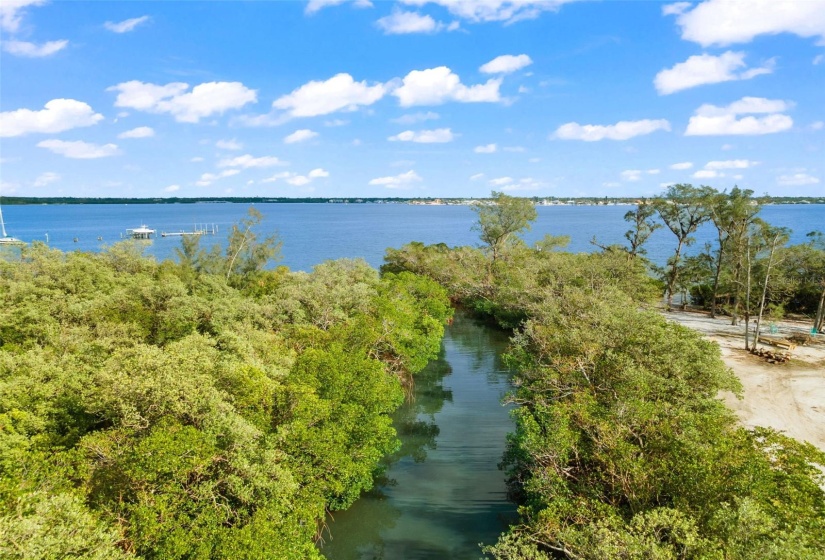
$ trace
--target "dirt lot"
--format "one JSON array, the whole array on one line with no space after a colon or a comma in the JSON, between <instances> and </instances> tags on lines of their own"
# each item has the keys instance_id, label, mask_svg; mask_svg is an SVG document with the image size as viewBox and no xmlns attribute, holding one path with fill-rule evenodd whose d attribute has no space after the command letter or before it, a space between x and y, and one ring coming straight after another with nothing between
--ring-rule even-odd
<instances>
[{"instance_id":1,"label":"dirt lot","mask_svg":"<svg viewBox=\"0 0 825 560\"><path fill-rule=\"evenodd\" d=\"M705 313L674 311L663 315L668 318L700 332L720 345L724 361L740 379L744 389L741 401L731 394L722 394L724 401L736 412L743 424L749 427L765 426L780 430L795 439L807 441L825 451L825 334L817 335L812 343L797 347L791 352L792 360L784 364L769 364L765 359L754 356L744 350L744 326L732 327L729 318L712 319ZM794 333L802 334L810 332L810 323L780 322L775 324L777 332L771 336L786 337ZM762 330L769 330L766 324ZM781 349L765 346L773 350Z\"/></svg>"}]
</instances>

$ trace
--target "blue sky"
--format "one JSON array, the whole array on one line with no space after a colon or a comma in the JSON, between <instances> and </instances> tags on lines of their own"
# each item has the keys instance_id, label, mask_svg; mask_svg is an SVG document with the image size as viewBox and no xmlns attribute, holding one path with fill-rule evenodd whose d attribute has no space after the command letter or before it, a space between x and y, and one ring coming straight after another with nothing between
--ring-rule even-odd
<instances>
[{"instance_id":1,"label":"blue sky","mask_svg":"<svg viewBox=\"0 0 825 560\"><path fill-rule=\"evenodd\" d=\"M0 13L0 196L157 196L478 197L496 190L524 196L652 196L673 183L707 184L722 190L736 185L777 196L820 196L825 194L825 0L762 0L683 2L556 0L475 0L181 2L1 0Z\"/></svg>"}]
</instances>

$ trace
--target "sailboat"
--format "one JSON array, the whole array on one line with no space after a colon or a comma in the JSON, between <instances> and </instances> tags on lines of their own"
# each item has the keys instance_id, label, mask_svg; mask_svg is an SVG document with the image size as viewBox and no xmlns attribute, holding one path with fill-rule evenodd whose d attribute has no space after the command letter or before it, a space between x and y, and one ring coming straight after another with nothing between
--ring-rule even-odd
<instances>
[{"instance_id":1,"label":"sailboat","mask_svg":"<svg viewBox=\"0 0 825 560\"><path fill-rule=\"evenodd\" d=\"M2 210L0 207L0 233L3 235L0 235L0 245L21 245L26 243L14 237L9 236L6 231L5 226L2 215Z\"/></svg>"}]
</instances>

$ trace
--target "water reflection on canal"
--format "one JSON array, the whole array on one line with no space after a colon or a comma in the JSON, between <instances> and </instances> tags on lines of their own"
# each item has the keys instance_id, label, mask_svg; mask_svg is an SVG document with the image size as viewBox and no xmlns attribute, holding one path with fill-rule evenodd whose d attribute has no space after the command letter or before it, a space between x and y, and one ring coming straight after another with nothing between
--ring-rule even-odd
<instances>
[{"instance_id":1,"label":"water reflection on canal","mask_svg":"<svg viewBox=\"0 0 825 560\"><path fill-rule=\"evenodd\" d=\"M515 507L507 501L503 474L497 467L504 449L506 434L513 429L508 407L500 405L501 396L509 389L509 376L499 357L508 342L505 334L458 312L454 322L447 330L439 359L435 360L416 378L415 399L397 412L394 422L402 443L401 450L386 459L386 476L373 491L366 494L347 511L335 513L330 520L322 551L329 560L426 559L476 559L481 557L479 543L492 544L515 516Z\"/></svg>"}]
</instances>

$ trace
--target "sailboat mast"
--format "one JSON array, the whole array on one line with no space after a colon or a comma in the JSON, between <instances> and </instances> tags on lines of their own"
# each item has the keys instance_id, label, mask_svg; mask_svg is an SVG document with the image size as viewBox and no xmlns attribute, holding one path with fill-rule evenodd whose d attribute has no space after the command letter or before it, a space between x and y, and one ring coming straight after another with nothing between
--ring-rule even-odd
<instances>
[{"instance_id":1,"label":"sailboat mast","mask_svg":"<svg viewBox=\"0 0 825 560\"><path fill-rule=\"evenodd\" d=\"M0 207L0 230L2 230L2 237L7 237L7 233L6 232L2 215L2 210Z\"/></svg>"}]
</instances>

